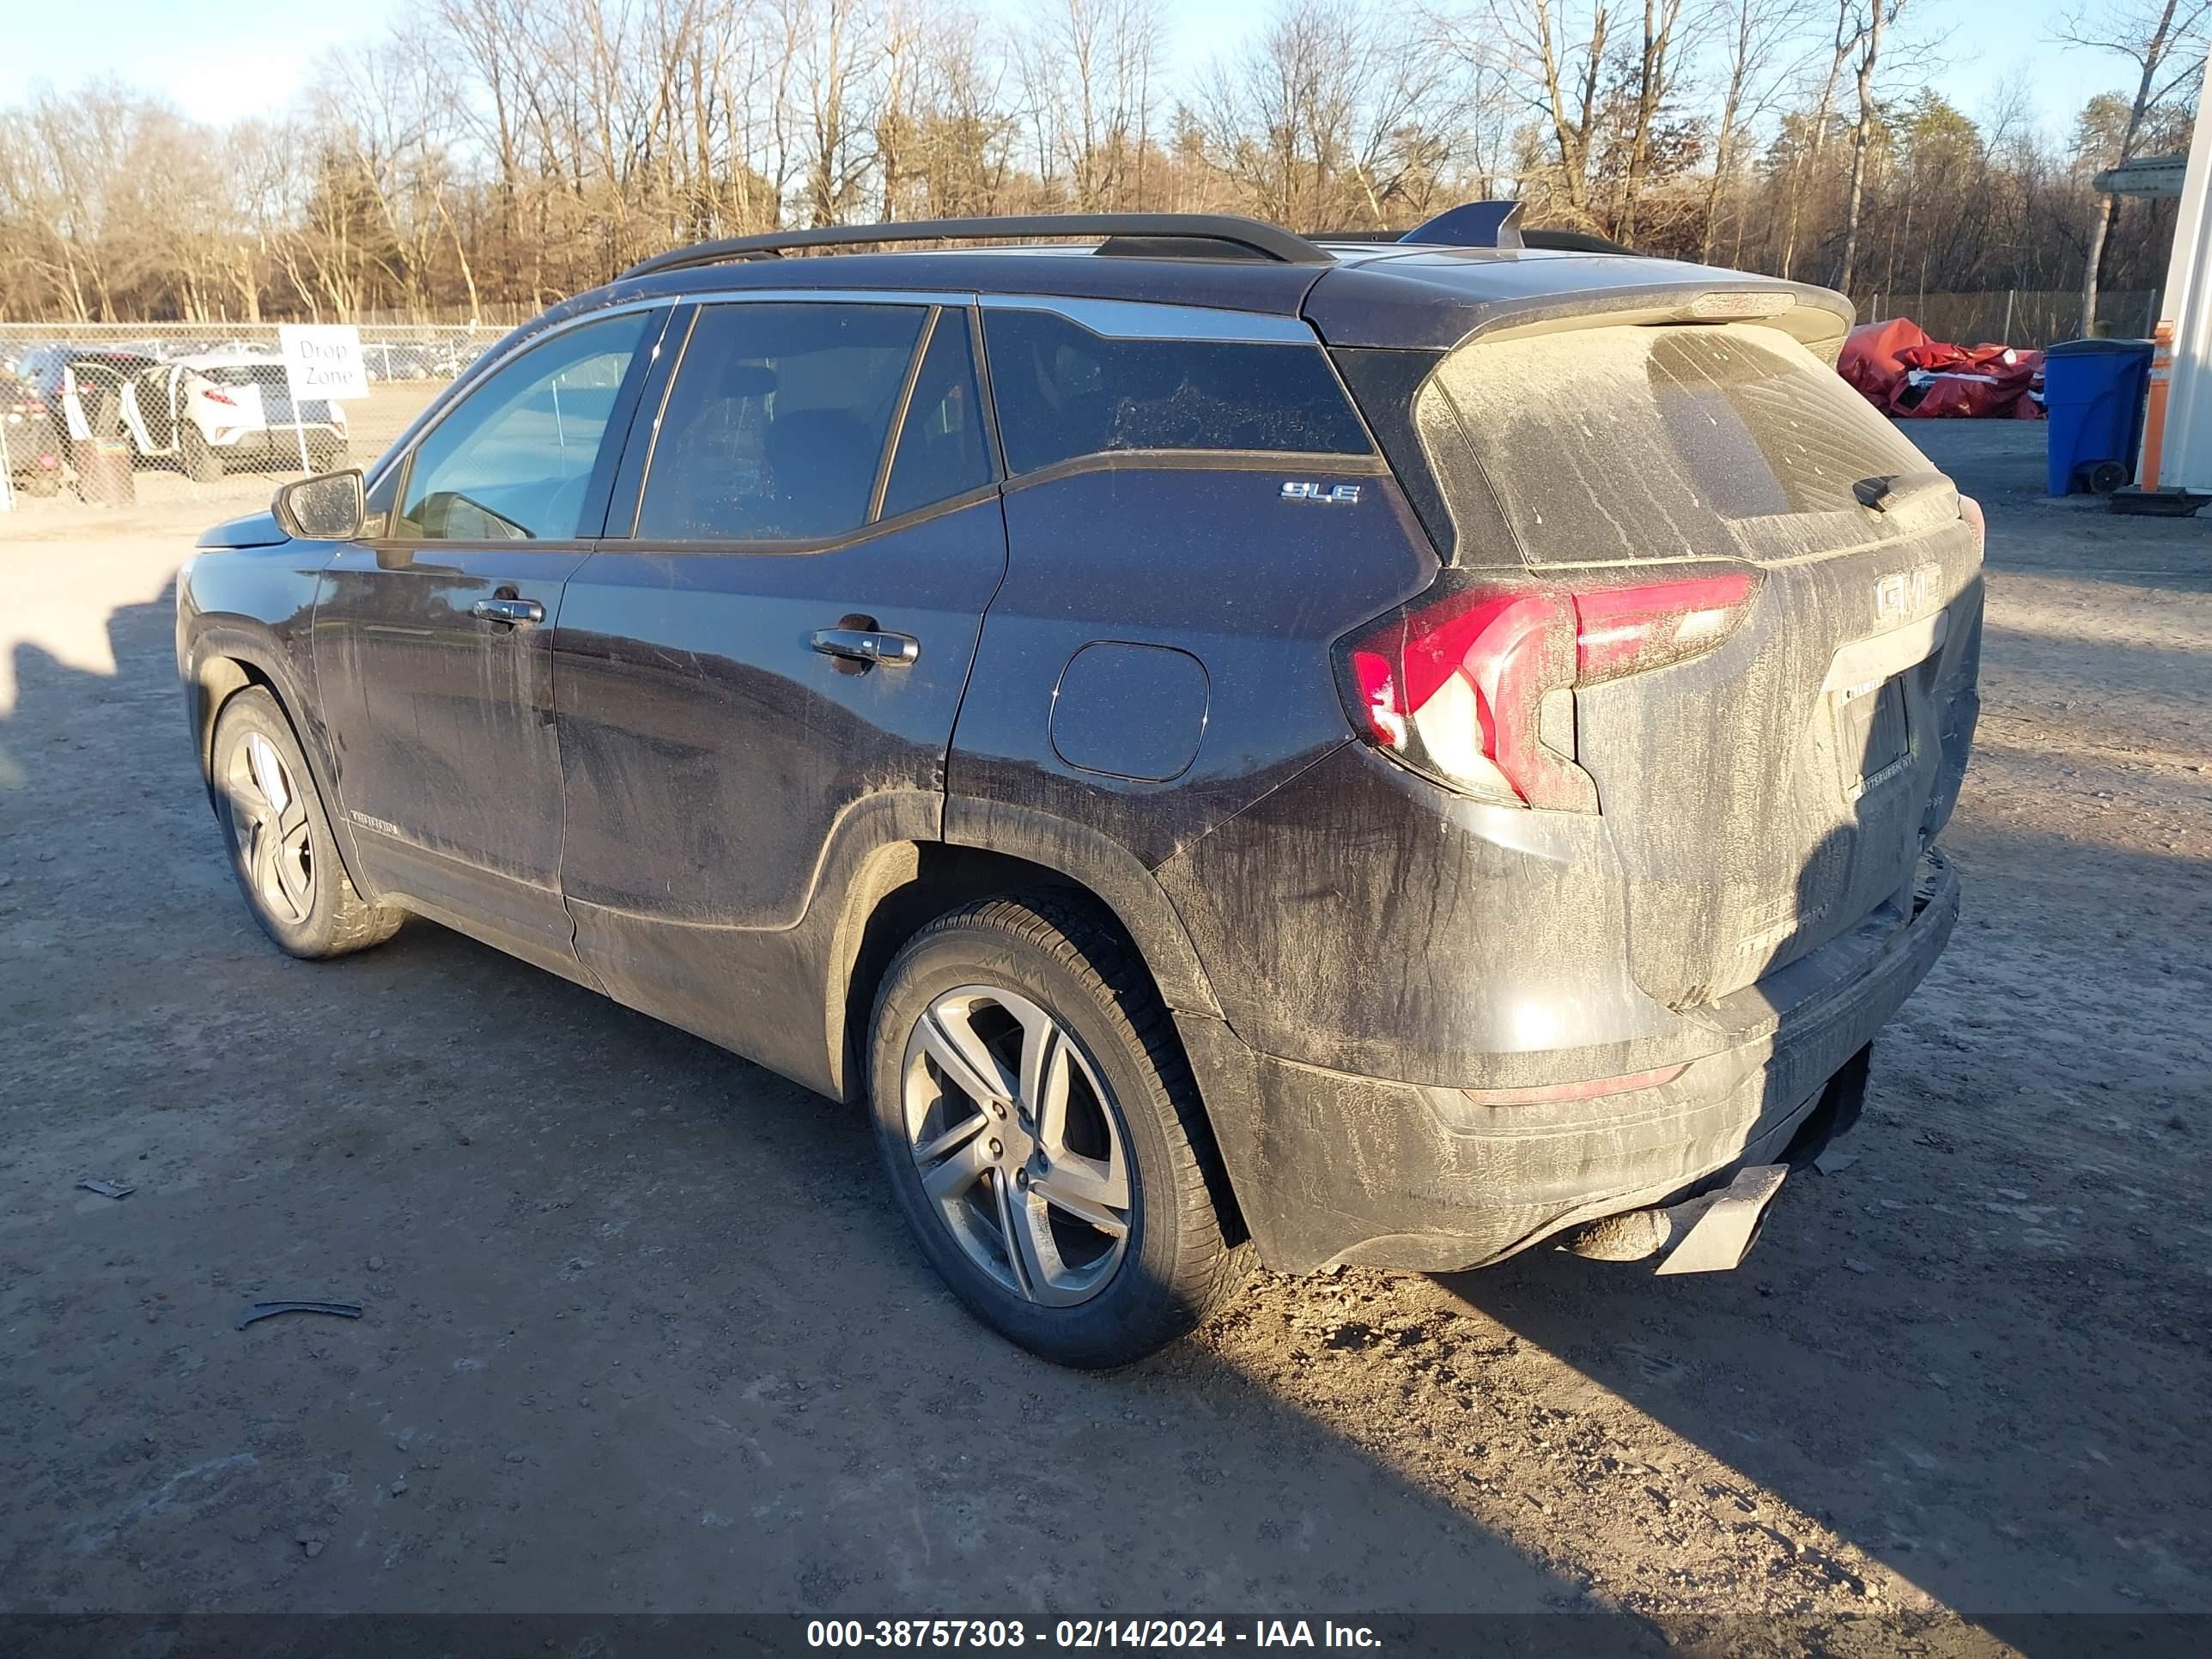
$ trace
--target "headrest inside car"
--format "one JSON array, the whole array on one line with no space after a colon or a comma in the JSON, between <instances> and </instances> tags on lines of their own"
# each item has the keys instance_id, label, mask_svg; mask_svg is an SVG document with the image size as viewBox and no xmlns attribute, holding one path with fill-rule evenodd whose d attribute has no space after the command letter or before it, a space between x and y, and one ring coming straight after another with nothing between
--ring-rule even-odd
<instances>
[{"instance_id":1,"label":"headrest inside car","mask_svg":"<svg viewBox=\"0 0 2212 1659\"><path fill-rule=\"evenodd\" d=\"M777 385L777 374L773 368L762 363L740 362L726 367L721 378L721 395L728 398L763 397L775 390Z\"/></svg>"}]
</instances>

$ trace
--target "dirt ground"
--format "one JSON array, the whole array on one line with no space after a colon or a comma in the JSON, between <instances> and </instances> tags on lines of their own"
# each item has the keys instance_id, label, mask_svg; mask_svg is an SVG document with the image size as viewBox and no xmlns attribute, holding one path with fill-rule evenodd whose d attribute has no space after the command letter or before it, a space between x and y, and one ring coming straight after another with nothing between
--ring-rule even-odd
<instances>
[{"instance_id":1,"label":"dirt ground","mask_svg":"<svg viewBox=\"0 0 2212 1659\"><path fill-rule=\"evenodd\" d=\"M204 512L41 513L0 526L0 1612L209 1609L1083 1612L1620 1609L1690 1621L1787 1611L1821 1650L1887 1648L1898 1628L1850 1615L2212 1612L2207 1015L2212 991L2211 522L2132 520L2038 501L2041 428L2000 423L1914 432L1990 508L1985 723L1948 846L1966 879L1967 911L1945 960L1879 1044L1869 1108L1840 1174L1793 1177L1740 1272L1675 1279L1540 1251L1476 1276L1263 1278L1195 1340L1122 1374L1073 1376L1015 1352L967 1322L902 1235L857 1118L728 1055L430 925L338 965L295 963L263 941L232 887L188 753L171 665L170 576ZM358 1322L301 1316L233 1329L246 1303L279 1297L362 1303ZM136 1184L121 1200L76 1188L85 1176Z\"/></svg>"}]
</instances>

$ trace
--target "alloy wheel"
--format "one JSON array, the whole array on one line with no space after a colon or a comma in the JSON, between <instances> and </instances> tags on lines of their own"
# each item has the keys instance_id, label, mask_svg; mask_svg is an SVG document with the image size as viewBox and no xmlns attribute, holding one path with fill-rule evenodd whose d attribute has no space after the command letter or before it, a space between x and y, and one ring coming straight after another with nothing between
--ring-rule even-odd
<instances>
[{"instance_id":1,"label":"alloy wheel","mask_svg":"<svg viewBox=\"0 0 2212 1659\"><path fill-rule=\"evenodd\" d=\"M902 1111L908 1146L929 1203L969 1260L1004 1289L1027 1301L1059 1307L1079 1304L1103 1291L1127 1253L1133 1210L1130 1164L1120 1112L1108 1085L1074 1037L1045 1009L1018 993L969 984L937 996L908 1036L902 1071Z\"/></svg>"},{"instance_id":2,"label":"alloy wheel","mask_svg":"<svg viewBox=\"0 0 2212 1659\"><path fill-rule=\"evenodd\" d=\"M305 800L274 744L261 732L249 732L232 752L227 776L227 796L233 836L246 878L273 918L293 926L307 921L314 897L314 866L311 832Z\"/></svg>"}]
</instances>

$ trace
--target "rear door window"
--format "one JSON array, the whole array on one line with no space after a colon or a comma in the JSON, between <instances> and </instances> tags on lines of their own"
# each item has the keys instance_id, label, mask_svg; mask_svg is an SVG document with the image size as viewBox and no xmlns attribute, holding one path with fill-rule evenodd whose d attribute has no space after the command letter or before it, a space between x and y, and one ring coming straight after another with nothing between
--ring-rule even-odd
<instances>
[{"instance_id":1,"label":"rear door window","mask_svg":"<svg viewBox=\"0 0 2212 1659\"><path fill-rule=\"evenodd\" d=\"M907 407L878 517L888 519L989 485L994 475L981 420L981 398L967 312L950 309L937 313Z\"/></svg>"},{"instance_id":2,"label":"rear door window","mask_svg":"<svg viewBox=\"0 0 2212 1659\"><path fill-rule=\"evenodd\" d=\"M921 306L795 302L742 302L702 307L678 365L652 452L633 533L643 541L818 541L852 532L868 522L882 459L929 308Z\"/></svg>"},{"instance_id":3,"label":"rear door window","mask_svg":"<svg viewBox=\"0 0 2212 1659\"><path fill-rule=\"evenodd\" d=\"M1052 312L993 308L985 313L986 339L1000 434L1010 472L1022 474L1088 454L1129 451L1269 452L1368 455L1368 436L1317 345L1108 337Z\"/></svg>"},{"instance_id":4,"label":"rear door window","mask_svg":"<svg viewBox=\"0 0 2212 1659\"><path fill-rule=\"evenodd\" d=\"M1903 518L1883 523L1856 502L1853 483L1875 477L1894 480L1899 505L1921 484L1948 491L1925 459L1832 371L1796 341L1771 328L1730 326L1589 328L1463 347L1445 358L1421 394L1420 422L1441 481L1463 524L1494 501L1532 563L1557 564L1723 556L1765 560L1840 550L1900 531Z\"/></svg>"}]
</instances>

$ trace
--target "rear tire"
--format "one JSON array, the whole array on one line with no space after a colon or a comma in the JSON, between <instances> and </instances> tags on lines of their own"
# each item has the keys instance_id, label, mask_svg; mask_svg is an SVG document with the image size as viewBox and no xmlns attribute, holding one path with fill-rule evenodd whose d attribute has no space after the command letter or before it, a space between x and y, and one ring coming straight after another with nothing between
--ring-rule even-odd
<instances>
[{"instance_id":1,"label":"rear tire","mask_svg":"<svg viewBox=\"0 0 2212 1659\"><path fill-rule=\"evenodd\" d=\"M1231 1241L1216 1204L1212 1147L1195 1085L1164 1006L1134 952L1091 912L1054 895L981 900L936 920L905 944L887 970L871 1024L870 1091L877 1145L898 1205L930 1261L970 1312L1012 1342L1063 1365L1104 1369L1133 1362L1187 1333L1234 1290L1249 1268L1249 1249Z\"/></svg>"},{"instance_id":2,"label":"rear tire","mask_svg":"<svg viewBox=\"0 0 2212 1659\"><path fill-rule=\"evenodd\" d=\"M292 955L310 960L333 957L380 944L395 933L404 914L364 900L350 881L337 851L326 814L290 725L270 692L257 685L239 692L223 705L214 734L212 772L216 816L230 852L233 872L254 918L276 944Z\"/></svg>"},{"instance_id":3,"label":"rear tire","mask_svg":"<svg viewBox=\"0 0 2212 1659\"><path fill-rule=\"evenodd\" d=\"M184 423L179 444L182 471L189 479L200 483L218 481L224 474L224 460L212 447L197 425L188 421Z\"/></svg>"}]
</instances>

